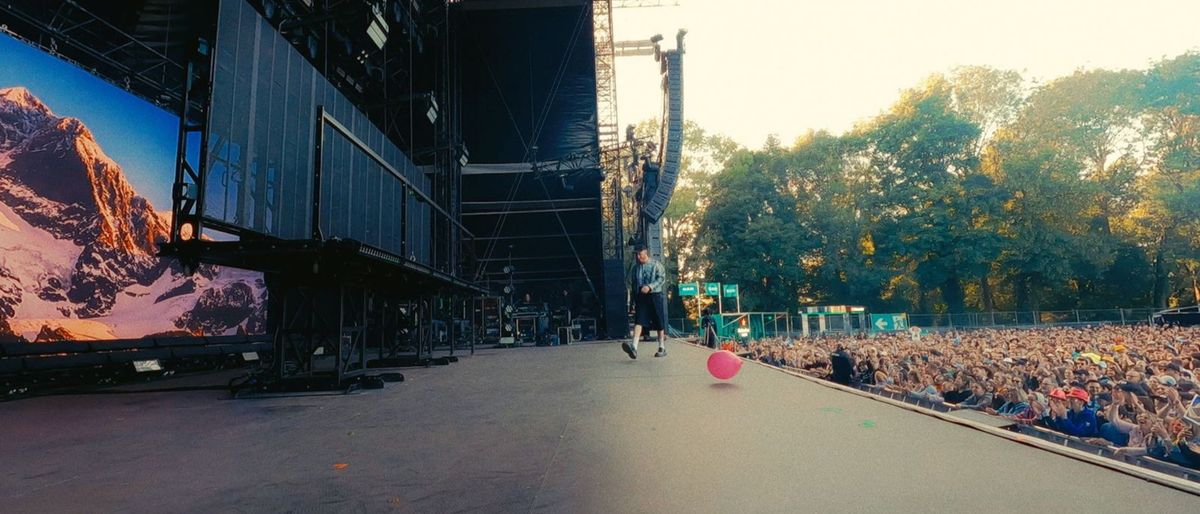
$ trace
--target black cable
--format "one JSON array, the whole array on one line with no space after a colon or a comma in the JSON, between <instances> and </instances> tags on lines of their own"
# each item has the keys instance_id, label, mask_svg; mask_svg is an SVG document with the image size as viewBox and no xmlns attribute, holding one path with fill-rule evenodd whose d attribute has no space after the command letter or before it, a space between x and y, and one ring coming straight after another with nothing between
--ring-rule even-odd
<instances>
[{"instance_id":1,"label":"black cable","mask_svg":"<svg viewBox=\"0 0 1200 514\"><path fill-rule=\"evenodd\" d=\"M557 208L555 201L550 194L543 181L537 180L550 203L560 228L563 232L564 237L565 237L579 267L582 272L592 294L598 296L598 295L590 276L579 255L571 238L570 234L561 218L561 214Z\"/></svg>"}]
</instances>

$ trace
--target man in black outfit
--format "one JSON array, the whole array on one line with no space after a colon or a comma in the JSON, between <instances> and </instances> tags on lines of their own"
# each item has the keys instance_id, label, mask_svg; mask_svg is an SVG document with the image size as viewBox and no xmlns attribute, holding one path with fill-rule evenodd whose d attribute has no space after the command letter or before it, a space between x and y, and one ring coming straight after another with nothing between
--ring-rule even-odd
<instances>
[{"instance_id":1,"label":"man in black outfit","mask_svg":"<svg viewBox=\"0 0 1200 514\"><path fill-rule=\"evenodd\" d=\"M716 323L712 316L711 312L706 308L702 310L701 323L702 330L703 330L705 345L713 349L717 348L717 330Z\"/></svg>"},{"instance_id":2,"label":"man in black outfit","mask_svg":"<svg viewBox=\"0 0 1200 514\"><path fill-rule=\"evenodd\" d=\"M830 378L831 381L844 385L850 385L854 370L854 362L852 357L842 345L839 345L835 351L830 355L832 371Z\"/></svg>"},{"instance_id":3,"label":"man in black outfit","mask_svg":"<svg viewBox=\"0 0 1200 514\"><path fill-rule=\"evenodd\" d=\"M660 262L650 258L649 251L645 245L639 245L636 250L637 261L631 271L631 283L635 309L635 324L631 343L622 343L622 349L633 359L637 359L637 348L643 331L658 330L658 349L654 357L664 357L668 354L665 347L666 309L663 292L666 279L664 268Z\"/></svg>"}]
</instances>

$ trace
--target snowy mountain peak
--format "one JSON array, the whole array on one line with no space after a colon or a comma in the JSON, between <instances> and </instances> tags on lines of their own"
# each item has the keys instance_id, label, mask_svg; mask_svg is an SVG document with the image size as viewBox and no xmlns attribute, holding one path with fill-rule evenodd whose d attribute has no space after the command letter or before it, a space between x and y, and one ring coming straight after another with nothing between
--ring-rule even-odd
<instances>
[{"instance_id":1,"label":"snowy mountain peak","mask_svg":"<svg viewBox=\"0 0 1200 514\"><path fill-rule=\"evenodd\" d=\"M21 110L29 112L34 112L49 116L53 115L49 108L28 90L26 87L19 87L0 88L0 106L12 111Z\"/></svg>"},{"instance_id":2,"label":"snowy mountain peak","mask_svg":"<svg viewBox=\"0 0 1200 514\"><path fill-rule=\"evenodd\" d=\"M78 137L95 144L95 139L93 133L85 126L81 120L72 117L58 118L53 128L67 135Z\"/></svg>"},{"instance_id":3,"label":"snowy mountain peak","mask_svg":"<svg viewBox=\"0 0 1200 514\"><path fill-rule=\"evenodd\" d=\"M29 341L41 340L133 337L178 329L189 333L222 334L237 331L262 332L265 309L265 286L256 273L207 267L195 276L184 275L176 264L156 257L156 242L168 237L169 221L132 187L120 165L106 155L90 129L77 118L57 116L25 87L0 89L0 341L13 339L14 333Z\"/></svg>"},{"instance_id":4,"label":"snowy mountain peak","mask_svg":"<svg viewBox=\"0 0 1200 514\"><path fill-rule=\"evenodd\" d=\"M89 129L78 118L53 116L43 103L23 88L9 88L0 91L0 152L7 139L10 143L0 175L0 198L33 225L52 231L64 239L106 248L126 256L151 259L157 250L155 243L167 237L168 225L166 220L158 216L149 202L134 191L120 166L106 155ZM28 109L18 112L13 105L23 105Z\"/></svg>"}]
</instances>

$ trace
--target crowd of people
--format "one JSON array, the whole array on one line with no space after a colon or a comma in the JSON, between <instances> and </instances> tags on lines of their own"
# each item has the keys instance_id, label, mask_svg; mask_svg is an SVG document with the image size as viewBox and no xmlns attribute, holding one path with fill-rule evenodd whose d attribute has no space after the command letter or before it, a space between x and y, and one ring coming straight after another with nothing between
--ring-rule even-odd
<instances>
[{"instance_id":1,"label":"crowd of people","mask_svg":"<svg viewBox=\"0 0 1200 514\"><path fill-rule=\"evenodd\" d=\"M747 343L750 357L768 364L795 369L844 384L882 390L956 408L971 408L1076 437L1087 443L1112 447L1117 454L1150 456L1200 470L1200 348L1200 327L1106 326L1072 328L999 329L913 334L843 335L792 340L768 339Z\"/></svg>"}]
</instances>

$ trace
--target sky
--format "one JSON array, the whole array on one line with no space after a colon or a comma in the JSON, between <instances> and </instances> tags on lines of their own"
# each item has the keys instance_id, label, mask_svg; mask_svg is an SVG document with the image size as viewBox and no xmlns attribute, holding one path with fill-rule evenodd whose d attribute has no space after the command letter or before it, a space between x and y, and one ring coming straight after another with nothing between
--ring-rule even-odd
<instances>
[{"instance_id":1,"label":"sky","mask_svg":"<svg viewBox=\"0 0 1200 514\"><path fill-rule=\"evenodd\" d=\"M1041 84L1079 69L1145 69L1157 60L1200 49L1200 0L1010 0L1003 2L960 0L678 0L678 7L614 9L614 40L643 40L662 33L666 47L673 48L676 30L686 27L684 67L684 115L708 131L722 133L749 148L760 148L771 133L787 144L809 129L841 133L887 109L903 90L919 84L926 76L964 65L982 65L1018 71ZM657 64L650 56L618 57L617 72L619 126L662 116Z\"/></svg>"},{"instance_id":2,"label":"sky","mask_svg":"<svg viewBox=\"0 0 1200 514\"><path fill-rule=\"evenodd\" d=\"M676 7L615 9L614 14L615 40L636 40L663 33L665 45L673 48L677 29L686 27L684 68L685 116L710 132L724 133L750 149L761 147L768 134L777 134L786 144L810 129L840 133L888 108L904 89L914 86L930 74L962 65L983 65L1020 71L1027 77L1044 82L1081 68L1144 69L1157 60L1200 48L1200 0L1011 0L1002 3L959 0L745 0L679 0ZM135 189L162 211L169 208L178 118L85 72L0 33L0 87L24 85L59 115L79 117L95 134L105 152L122 166ZM619 122L621 126L662 115L658 65L648 56L619 57L617 67Z\"/></svg>"},{"instance_id":3,"label":"sky","mask_svg":"<svg viewBox=\"0 0 1200 514\"><path fill-rule=\"evenodd\" d=\"M0 34L0 89L15 86L24 86L57 116L78 118L91 130L103 151L121 167L134 190L149 200L157 211L169 211L171 207L170 193L173 182L178 129L177 117L68 63L4 34Z\"/></svg>"}]
</instances>

